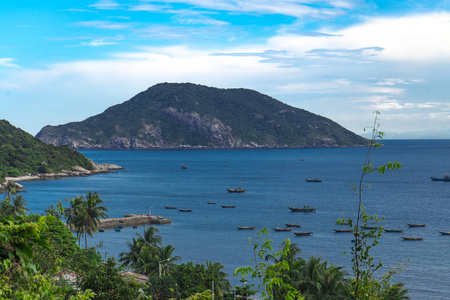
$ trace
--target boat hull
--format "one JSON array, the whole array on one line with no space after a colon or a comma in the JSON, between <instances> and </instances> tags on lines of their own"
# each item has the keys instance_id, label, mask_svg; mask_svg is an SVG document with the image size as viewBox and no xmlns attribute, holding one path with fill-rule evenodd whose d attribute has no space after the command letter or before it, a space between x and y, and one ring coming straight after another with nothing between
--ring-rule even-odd
<instances>
[{"instance_id":1,"label":"boat hull","mask_svg":"<svg viewBox=\"0 0 450 300\"><path fill-rule=\"evenodd\" d=\"M427 225L425 224L408 224L410 223L406 224L410 227L424 227Z\"/></svg>"},{"instance_id":2,"label":"boat hull","mask_svg":"<svg viewBox=\"0 0 450 300\"><path fill-rule=\"evenodd\" d=\"M236 228L239 230L253 230L257 227L251 226L241 226Z\"/></svg>"},{"instance_id":3,"label":"boat hull","mask_svg":"<svg viewBox=\"0 0 450 300\"><path fill-rule=\"evenodd\" d=\"M297 236L311 236L312 234L312 232L295 232L293 233Z\"/></svg>"},{"instance_id":4,"label":"boat hull","mask_svg":"<svg viewBox=\"0 0 450 300\"><path fill-rule=\"evenodd\" d=\"M403 240L416 241L424 240L423 239L423 237L402 237Z\"/></svg>"},{"instance_id":5,"label":"boat hull","mask_svg":"<svg viewBox=\"0 0 450 300\"><path fill-rule=\"evenodd\" d=\"M317 210L314 208L301 208L291 207L287 207L293 212L314 212Z\"/></svg>"}]
</instances>

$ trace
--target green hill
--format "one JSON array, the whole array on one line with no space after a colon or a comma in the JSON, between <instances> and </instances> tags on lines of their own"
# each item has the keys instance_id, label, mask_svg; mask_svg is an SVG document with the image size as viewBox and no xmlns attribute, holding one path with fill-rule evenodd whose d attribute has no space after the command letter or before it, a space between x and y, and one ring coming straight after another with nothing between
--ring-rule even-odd
<instances>
[{"instance_id":1,"label":"green hill","mask_svg":"<svg viewBox=\"0 0 450 300\"><path fill-rule=\"evenodd\" d=\"M265 147L269 148L292 147L340 147L368 145L367 140L347 130L331 120L285 104L275 99L252 90L244 89L222 89L187 83L162 83L154 86L123 103L109 108L101 114L89 118L81 122L74 122L58 126L46 126L35 136L46 143L58 145L68 145L73 148L87 149L98 148L108 149L137 148L250 148Z\"/></svg>"},{"instance_id":2,"label":"green hill","mask_svg":"<svg viewBox=\"0 0 450 300\"><path fill-rule=\"evenodd\" d=\"M22 176L27 174L56 173L65 170L72 171L74 166L80 166L89 170L93 169L92 162L80 153L66 146L47 145L21 129L15 127L5 120L0 120L0 182L6 177Z\"/></svg>"}]
</instances>

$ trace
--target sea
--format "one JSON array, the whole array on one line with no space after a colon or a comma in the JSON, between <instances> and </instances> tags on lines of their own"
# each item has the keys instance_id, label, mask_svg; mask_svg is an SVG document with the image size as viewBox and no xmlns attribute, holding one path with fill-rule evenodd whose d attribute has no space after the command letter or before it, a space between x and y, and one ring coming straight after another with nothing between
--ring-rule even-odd
<instances>
[{"instance_id":1,"label":"sea","mask_svg":"<svg viewBox=\"0 0 450 300\"><path fill-rule=\"evenodd\" d=\"M248 266L254 255L253 246L248 243L256 237L256 231L268 227L274 251L279 251L282 241L289 239L301 248L303 259L314 255L335 265L344 266L346 271L351 274L351 258L352 235L348 233L337 233L333 230L346 227L335 223L338 218L355 218L358 208L358 196L353 187L359 185L368 147L351 148L271 149L234 150L84 150L80 152L98 163L111 163L121 165L125 170L87 177L64 178L56 180L23 182L27 191L25 197L32 212L41 213L51 205L81 195L90 190L99 192L111 217L121 217L126 214L150 214L172 219L172 224L157 225L164 245L171 244L176 248L174 254L182 257L182 262L204 263L208 260L222 263L233 285L240 284L239 279L232 274L237 267ZM450 172L450 140L385 140L381 148L373 149L370 158L374 167L398 160L403 165L402 169L381 174L375 172L364 177L362 200L368 214L383 218L381 224L388 229L403 229L404 233L384 233L379 243L371 252L376 261L382 260L383 266L378 275L382 275L398 264L407 268L393 277L393 282L404 282L412 299L448 299L450 294L450 236L441 235L438 231L450 231L450 182L431 181L430 176L441 177ZM120 253L128 250L127 242L143 230L143 226L136 228L125 228L119 233L110 228L88 240L89 247L96 245L105 257L118 257ZM303 226L295 231L312 231L312 236L296 237L293 232L274 232L272 228L284 228L286 223L295 223ZM315 213L291 212L288 207L303 207L305 204L317 208ZM246 188L246 193L228 193L226 188ZM424 237L423 241L403 241L402 236ZM427 223L426 227L410 229L406 223ZM255 226L257 230L237 230L237 226ZM164 208L171 206L194 211L186 212ZM306 182L306 178L321 178L322 182ZM235 208L222 208L221 205L235 205ZM183 163L188 169L181 169Z\"/></svg>"}]
</instances>

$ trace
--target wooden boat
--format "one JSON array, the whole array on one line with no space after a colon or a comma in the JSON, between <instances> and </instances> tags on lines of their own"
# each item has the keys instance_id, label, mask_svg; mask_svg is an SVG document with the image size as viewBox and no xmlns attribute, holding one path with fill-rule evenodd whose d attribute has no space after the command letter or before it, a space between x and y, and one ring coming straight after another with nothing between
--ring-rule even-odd
<instances>
[{"instance_id":1,"label":"wooden boat","mask_svg":"<svg viewBox=\"0 0 450 300\"><path fill-rule=\"evenodd\" d=\"M318 178L315 178L311 179L304 179L308 182L322 182L323 180Z\"/></svg>"},{"instance_id":2,"label":"wooden boat","mask_svg":"<svg viewBox=\"0 0 450 300\"><path fill-rule=\"evenodd\" d=\"M178 208L179 211L182 212L191 212L194 210L190 209L182 209Z\"/></svg>"},{"instance_id":3,"label":"wooden boat","mask_svg":"<svg viewBox=\"0 0 450 300\"><path fill-rule=\"evenodd\" d=\"M216 204L216 202L207 202L207 204Z\"/></svg>"},{"instance_id":4,"label":"wooden boat","mask_svg":"<svg viewBox=\"0 0 450 300\"><path fill-rule=\"evenodd\" d=\"M183 164L181 165L181 169L187 169L187 166Z\"/></svg>"},{"instance_id":5,"label":"wooden boat","mask_svg":"<svg viewBox=\"0 0 450 300\"><path fill-rule=\"evenodd\" d=\"M441 178L434 177L430 177L432 181L444 181L449 182L450 180L450 176L448 175L446 175Z\"/></svg>"},{"instance_id":6,"label":"wooden boat","mask_svg":"<svg viewBox=\"0 0 450 300\"><path fill-rule=\"evenodd\" d=\"M242 187L237 187L239 188L231 189L226 189L228 192L233 193L243 193L247 190L240 188Z\"/></svg>"},{"instance_id":7,"label":"wooden boat","mask_svg":"<svg viewBox=\"0 0 450 300\"><path fill-rule=\"evenodd\" d=\"M402 229L384 229L385 232L398 233L404 232L404 230Z\"/></svg>"},{"instance_id":8,"label":"wooden boat","mask_svg":"<svg viewBox=\"0 0 450 300\"><path fill-rule=\"evenodd\" d=\"M297 236L308 236L312 235L312 232L295 232L293 233Z\"/></svg>"},{"instance_id":9,"label":"wooden boat","mask_svg":"<svg viewBox=\"0 0 450 300\"><path fill-rule=\"evenodd\" d=\"M134 228L138 228L138 226L136 225L131 226Z\"/></svg>"},{"instance_id":10,"label":"wooden boat","mask_svg":"<svg viewBox=\"0 0 450 300\"><path fill-rule=\"evenodd\" d=\"M100 229L97 231L101 232L104 232L104 229Z\"/></svg>"},{"instance_id":11,"label":"wooden boat","mask_svg":"<svg viewBox=\"0 0 450 300\"><path fill-rule=\"evenodd\" d=\"M252 230L256 228L255 226L238 226L237 229L240 230Z\"/></svg>"},{"instance_id":12,"label":"wooden boat","mask_svg":"<svg viewBox=\"0 0 450 300\"><path fill-rule=\"evenodd\" d=\"M273 227L274 231L284 232L293 230L290 228L274 228Z\"/></svg>"},{"instance_id":13,"label":"wooden boat","mask_svg":"<svg viewBox=\"0 0 450 300\"><path fill-rule=\"evenodd\" d=\"M115 231L118 232L122 231L122 227L118 226L116 228L115 226Z\"/></svg>"},{"instance_id":14,"label":"wooden boat","mask_svg":"<svg viewBox=\"0 0 450 300\"><path fill-rule=\"evenodd\" d=\"M284 224L288 227L302 227L302 225L298 224L288 223Z\"/></svg>"},{"instance_id":15,"label":"wooden boat","mask_svg":"<svg viewBox=\"0 0 450 300\"><path fill-rule=\"evenodd\" d=\"M406 224L410 227L424 227L428 224L412 224L408 223Z\"/></svg>"},{"instance_id":16,"label":"wooden boat","mask_svg":"<svg viewBox=\"0 0 450 300\"><path fill-rule=\"evenodd\" d=\"M438 232L442 234L440 235L450 235L450 231L445 232L441 231Z\"/></svg>"},{"instance_id":17,"label":"wooden boat","mask_svg":"<svg viewBox=\"0 0 450 300\"><path fill-rule=\"evenodd\" d=\"M340 233L349 232L353 232L353 230L351 229L334 229L335 232Z\"/></svg>"},{"instance_id":18,"label":"wooden boat","mask_svg":"<svg viewBox=\"0 0 450 300\"><path fill-rule=\"evenodd\" d=\"M316 208L312 208L308 205L307 205L302 208L290 207L288 207L291 211L296 212L315 212L316 210Z\"/></svg>"},{"instance_id":19,"label":"wooden boat","mask_svg":"<svg viewBox=\"0 0 450 300\"><path fill-rule=\"evenodd\" d=\"M405 240L415 240L413 241L419 240L423 240L423 237L406 237L402 236L402 239Z\"/></svg>"},{"instance_id":20,"label":"wooden boat","mask_svg":"<svg viewBox=\"0 0 450 300\"><path fill-rule=\"evenodd\" d=\"M168 206L164 206L166 210L167 209L177 209L177 207Z\"/></svg>"},{"instance_id":21,"label":"wooden boat","mask_svg":"<svg viewBox=\"0 0 450 300\"><path fill-rule=\"evenodd\" d=\"M234 208L237 206L235 205L221 205L222 208Z\"/></svg>"},{"instance_id":22,"label":"wooden boat","mask_svg":"<svg viewBox=\"0 0 450 300\"><path fill-rule=\"evenodd\" d=\"M301 158L300 161L306 161L306 159Z\"/></svg>"},{"instance_id":23,"label":"wooden boat","mask_svg":"<svg viewBox=\"0 0 450 300\"><path fill-rule=\"evenodd\" d=\"M361 226L362 229L373 230L373 229L377 229L379 227L375 226Z\"/></svg>"}]
</instances>

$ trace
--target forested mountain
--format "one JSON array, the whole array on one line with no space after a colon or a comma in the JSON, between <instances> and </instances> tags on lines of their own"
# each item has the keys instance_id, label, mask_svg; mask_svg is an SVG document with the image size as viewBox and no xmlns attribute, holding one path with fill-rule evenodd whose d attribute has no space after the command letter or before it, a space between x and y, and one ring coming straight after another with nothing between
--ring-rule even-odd
<instances>
[{"instance_id":1,"label":"forested mountain","mask_svg":"<svg viewBox=\"0 0 450 300\"><path fill-rule=\"evenodd\" d=\"M68 145L73 148L85 149L100 148L106 149L139 148L252 148L265 147L269 148L294 147L339 147L368 145L367 140L347 130L333 121L301 109L292 107L261 93L247 89L222 89L187 83L162 83L149 88L123 103L111 107L102 113L80 122L74 122L57 126L46 126L35 136L47 144Z\"/></svg>"},{"instance_id":2,"label":"forested mountain","mask_svg":"<svg viewBox=\"0 0 450 300\"><path fill-rule=\"evenodd\" d=\"M12 176L20 176L28 174L56 173L65 170L72 171L74 166L79 166L85 169L92 170L93 168L92 162L80 153L66 146L47 145L30 134L20 129L15 127L5 120L0 120L0 183L5 177Z\"/></svg>"}]
</instances>

